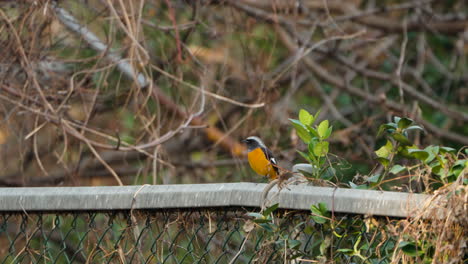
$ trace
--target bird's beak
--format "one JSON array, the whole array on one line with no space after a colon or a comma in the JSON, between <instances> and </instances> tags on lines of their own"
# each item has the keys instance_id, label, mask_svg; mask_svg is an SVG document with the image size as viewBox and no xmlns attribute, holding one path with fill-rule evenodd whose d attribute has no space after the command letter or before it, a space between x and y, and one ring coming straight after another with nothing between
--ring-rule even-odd
<instances>
[{"instance_id":1,"label":"bird's beak","mask_svg":"<svg viewBox=\"0 0 468 264\"><path fill-rule=\"evenodd\" d=\"M240 142L244 143L247 143L247 139L245 139Z\"/></svg>"}]
</instances>

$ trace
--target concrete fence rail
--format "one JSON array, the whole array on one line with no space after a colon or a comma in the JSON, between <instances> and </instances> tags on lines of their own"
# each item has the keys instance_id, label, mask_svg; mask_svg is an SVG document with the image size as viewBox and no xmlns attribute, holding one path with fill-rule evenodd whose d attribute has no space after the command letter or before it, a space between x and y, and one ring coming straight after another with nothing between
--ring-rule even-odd
<instances>
[{"instance_id":1,"label":"concrete fence rail","mask_svg":"<svg viewBox=\"0 0 468 264\"><path fill-rule=\"evenodd\" d=\"M43 187L21 188L0 188L0 212L26 212L39 211L43 212L62 211L97 211L142 209L187 208L240 207L259 207L262 202L262 194L267 184L247 183L197 184L171 185L156 185L101 187ZM430 195L394 192L307 186L301 185L293 185L279 191L275 186L268 194L268 200L270 204L279 203L279 208L297 210L310 210L311 204L326 203L329 209L339 213L365 214L395 217L411 217L430 200Z\"/></svg>"}]
</instances>

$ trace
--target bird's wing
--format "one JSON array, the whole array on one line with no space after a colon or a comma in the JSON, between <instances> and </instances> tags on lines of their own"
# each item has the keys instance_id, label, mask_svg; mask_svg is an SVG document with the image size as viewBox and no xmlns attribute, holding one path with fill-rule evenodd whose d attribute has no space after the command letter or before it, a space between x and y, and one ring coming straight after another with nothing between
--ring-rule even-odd
<instances>
[{"instance_id":1,"label":"bird's wing","mask_svg":"<svg viewBox=\"0 0 468 264\"><path fill-rule=\"evenodd\" d=\"M276 173L278 173L278 171L277 162L272 153L268 148L261 148L265 151L263 152L266 153L267 159L271 162Z\"/></svg>"}]
</instances>

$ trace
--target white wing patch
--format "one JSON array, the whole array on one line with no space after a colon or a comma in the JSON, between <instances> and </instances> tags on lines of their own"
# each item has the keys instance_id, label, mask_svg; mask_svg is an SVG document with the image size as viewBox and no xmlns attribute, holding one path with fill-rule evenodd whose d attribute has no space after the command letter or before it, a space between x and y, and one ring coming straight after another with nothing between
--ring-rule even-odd
<instances>
[{"instance_id":1,"label":"white wing patch","mask_svg":"<svg viewBox=\"0 0 468 264\"><path fill-rule=\"evenodd\" d=\"M270 158L270 162L276 165L277 163L275 159L276 158Z\"/></svg>"}]
</instances>

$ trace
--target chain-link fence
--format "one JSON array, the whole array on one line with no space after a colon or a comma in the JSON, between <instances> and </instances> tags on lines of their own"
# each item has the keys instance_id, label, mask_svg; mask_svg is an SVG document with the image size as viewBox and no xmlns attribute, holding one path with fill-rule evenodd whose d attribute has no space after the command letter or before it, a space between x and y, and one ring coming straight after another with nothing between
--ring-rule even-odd
<instances>
[{"instance_id":1,"label":"chain-link fence","mask_svg":"<svg viewBox=\"0 0 468 264\"><path fill-rule=\"evenodd\" d=\"M275 216L271 222L267 220L260 224L250 221L246 216L247 211L234 208L217 210L174 210L135 212L78 213L56 214L4 214L0 216L0 249L1 263L263 263L282 262L294 258L298 260L312 259L319 255L324 241L330 241L330 232L312 220L309 212L283 212ZM364 228L361 238L369 241L370 249L383 242L380 251L392 251L395 244L393 239L382 240L380 236L373 233L366 233ZM360 217L342 216L339 220L348 225L353 225ZM349 257L343 252L335 251L333 258L349 261ZM340 241L336 241L335 247L339 247Z\"/></svg>"}]
</instances>

